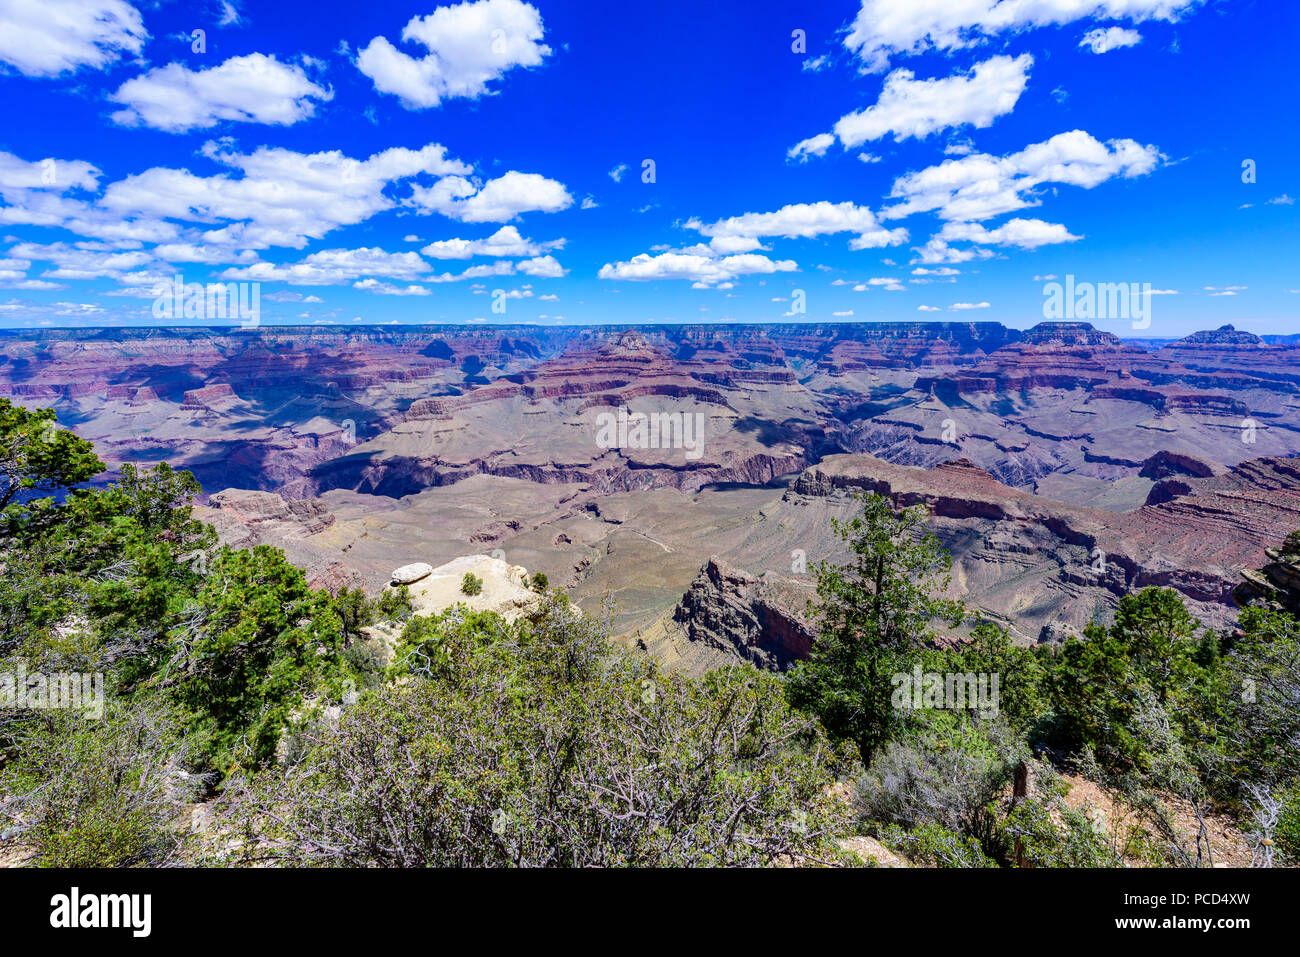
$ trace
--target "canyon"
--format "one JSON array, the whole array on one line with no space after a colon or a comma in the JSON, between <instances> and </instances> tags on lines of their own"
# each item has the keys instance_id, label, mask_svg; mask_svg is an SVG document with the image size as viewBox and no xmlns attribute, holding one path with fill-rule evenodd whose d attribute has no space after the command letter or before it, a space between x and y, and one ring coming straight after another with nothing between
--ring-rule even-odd
<instances>
[{"instance_id":1,"label":"canyon","mask_svg":"<svg viewBox=\"0 0 1300 957\"><path fill-rule=\"evenodd\" d=\"M732 659L783 669L808 652L816 562L844 557L831 522L852 512L854 494L873 491L931 510L933 528L953 556L952 593L1026 643L1058 640L1109 614L1121 594L1150 584L1175 588L1207 625L1230 627L1244 570L1259 568L1300 520L1300 343L1222 327L1175 340L1124 340L1080 322L1046 322L1021 332L995 323L820 323L760 325L295 327L0 331L0 395L24 405L55 407L62 425L91 440L110 467L163 461L193 471L206 491L200 512L230 544L277 544L321 586L381 588L397 565L482 554L543 573L590 611L610 597L619 641L640 644L667 663L698 671ZM596 436L611 413L701 422L699 449L659 441L611 447Z\"/></svg>"}]
</instances>

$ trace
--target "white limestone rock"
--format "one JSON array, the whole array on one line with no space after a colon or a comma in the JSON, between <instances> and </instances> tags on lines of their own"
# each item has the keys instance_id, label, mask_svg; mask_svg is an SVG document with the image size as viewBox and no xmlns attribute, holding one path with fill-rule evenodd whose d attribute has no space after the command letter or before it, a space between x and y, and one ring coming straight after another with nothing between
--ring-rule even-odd
<instances>
[{"instance_id":1,"label":"white limestone rock","mask_svg":"<svg viewBox=\"0 0 1300 957\"><path fill-rule=\"evenodd\" d=\"M417 562L405 565L393 571L391 577L393 584L398 585L408 585L420 581L433 573L433 567L427 563Z\"/></svg>"}]
</instances>

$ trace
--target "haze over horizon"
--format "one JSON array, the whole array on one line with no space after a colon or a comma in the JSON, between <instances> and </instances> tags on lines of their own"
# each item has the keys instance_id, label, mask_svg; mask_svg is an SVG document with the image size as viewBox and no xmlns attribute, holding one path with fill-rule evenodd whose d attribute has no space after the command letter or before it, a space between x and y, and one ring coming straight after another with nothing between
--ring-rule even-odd
<instances>
[{"instance_id":1,"label":"haze over horizon","mask_svg":"<svg viewBox=\"0 0 1300 957\"><path fill-rule=\"evenodd\" d=\"M614 329L639 330L685 328L741 328L755 326L905 326L915 324L939 326L978 325L1004 328L1024 333L1034 326L1019 327L991 320L966 320L944 317L932 319L870 320L840 319L824 320L762 319L750 321L728 320L675 322L667 321L637 322L633 320L614 322L587 322L565 321L548 323L535 321L459 322L416 322L320 323L308 325L297 322L269 322L253 328L244 328L235 323L193 323L84 325L0 327L0 335L16 338L35 333L110 333L116 330L136 332L149 330L214 334L301 331L305 333L328 332L342 334L367 330L395 330L444 329L450 332L483 328L531 330L560 329L568 328L593 330ZM1113 333L1120 341L1140 343L1177 342L1188 337L1177 335L1147 335L1135 330ZM1263 341L1278 341L1300 337L1300 333L1277 333L1264 332L1257 335ZM1230 323L1214 328L1197 329L1197 333L1231 330L1245 331ZM1097 327L1092 323L1084 321L1070 324ZM1041 320L1052 325L1057 320Z\"/></svg>"},{"instance_id":2,"label":"haze over horizon","mask_svg":"<svg viewBox=\"0 0 1300 957\"><path fill-rule=\"evenodd\" d=\"M1293 57L1298 12L1281 1L1153 0L1099 4L978 2L954 8L892 0L834 3L792 12L776 4L699 8L669 2L653 17L608 10L595 19L574 3L503 0L382 11L342 8L324 18L291 4L211 2L204 16L169 5L140 9L120 0L82 0L88 26L74 29L19 3L0 49L0 84L13 120L0 143L0 328L204 324L156 318L152 307L161 283L259 282L265 325L452 323L627 324L720 322L992 320L1022 330L1043 320L1047 281L1150 284L1153 324L1136 330L1128 319L1084 319L1124 337L1173 338L1229 323L1254 333L1297 333L1296 149Z\"/></svg>"}]
</instances>

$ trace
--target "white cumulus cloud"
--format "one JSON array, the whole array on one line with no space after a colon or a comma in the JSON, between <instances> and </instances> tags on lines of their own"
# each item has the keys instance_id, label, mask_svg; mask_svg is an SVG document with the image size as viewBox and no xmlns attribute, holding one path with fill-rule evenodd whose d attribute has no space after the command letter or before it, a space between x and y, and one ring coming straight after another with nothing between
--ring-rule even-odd
<instances>
[{"instance_id":1,"label":"white cumulus cloud","mask_svg":"<svg viewBox=\"0 0 1300 957\"><path fill-rule=\"evenodd\" d=\"M881 211L881 218L898 218L919 212L936 211L943 219L967 221L984 219L1039 204L1034 189L1049 182L1091 188L1113 177L1133 178L1151 172L1163 157L1157 148L1128 139L1114 140L1102 143L1081 129L1059 134L1004 158L976 152L897 178L889 197L900 202Z\"/></svg>"},{"instance_id":2,"label":"white cumulus cloud","mask_svg":"<svg viewBox=\"0 0 1300 957\"><path fill-rule=\"evenodd\" d=\"M1104 28L1099 28L1088 32L1081 40L1079 46L1088 48L1095 54L1101 54L1116 49L1138 45L1142 39L1141 34L1135 30L1119 27Z\"/></svg>"},{"instance_id":3,"label":"white cumulus cloud","mask_svg":"<svg viewBox=\"0 0 1300 957\"><path fill-rule=\"evenodd\" d=\"M882 227L870 209L851 202L834 203L821 201L814 203L790 204L772 212L747 213L706 224L697 219L691 219L684 225L708 237L753 239L759 237L809 238L843 232L859 233L849 244L852 249L876 248L904 243L908 235L905 229L888 230Z\"/></svg>"},{"instance_id":4,"label":"white cumulus cloud","mask_svg":"<svg viewBox=\"0 0 1300 957\"><path fill-rule=\"evenodd\" d=\"M514 68L539 66L552 50L542 42L544 27L541 15L535 7L520 0L481 0L437 8L431 15L413 17L402 30L401 41L420 45L428 52L416 58L404 52L380 35L359 51L356 62L358 69L372 80L378 91L396 95L409 110L431 108L450 98L476 98L490 91L487 84Z\"/></svg>"},{"instance_id":5,"label":"white cumulus cloud","mask_svg":"<svg viewBox=\"0 0 1300 957\"><path fill-rule=\"evenodd\" d=\"M149 35L137 10L125 0L5 0L0 6L0 59L25 75L41 77L54 76L83 67L103 68L124 54L138 54Z\"/></svg>"},{"instance_id":6,"label":"white cumulus cloud","mask_svg":"<svg viewBox=\"0 0 1300 957\"><path fill-rule=\"evenodd\" d=\"M822 156L835 142L834 134L822 133L799 142L789 149L787 153L787 159L806 162L809 156Z\"/></svg>"},{"instance_id":7,"label":"white cumulus cloud","mask_svg":"<svg viewBox=\"0 0 1300 957\"><path fill-rule=\"evenodd\" d=\"M762 254L748 253L721 257L710 255L708 247L696 246L689 250L665 252L657 255L640 254L625 262L618 262L602 266L598 273L598 278L640 281L667 279L689 279L702 288L724 283L744 275L796 271L798 265L790 260L775 261Z\"/></svg>"},{"instance_id":8,"label":"white cumulus cloud","mask_svg":"<svg viewBox=\"0 0 1300 957\"><path fill-rule=\"evenodd\" d=\"M222 279L281 282L297 285L328 285L349 282L365 277L408 281L422 279L429 271L429 265L415 252L391 253L377 247L364 247L355 249L343 248L320 250L295 263L276 264L261 262L245 267L225 270Z\"/></svg>"},{"instance_id":9,"label":"white cumulus cloud","mask_svg":"<svg viewBox=\"0 0 1300 957\"><path fill-rule=\"evenodd\" d=\"M412 192L412 203L420 213L435 212L463 222L507 222L526 212L556 212L572 206L574 200L563 184L538 174L510 171L495 179L489 180L480 187L462 176L447 176L430 187L416 186Z\"/></svg>"},{"instance_id":10,"label":"white cumulus cloud","mask_svg":"<svg viewBox=\"0 0 1300 957\"><path fill-rule=\"evenodd\" d=\"M468 259L477 256L506 257L534 257L552 249L564 248L565 240L561 239L538 243L523 237L515 226L505 225L485 239L468 240L457 238L432 242L420 250L424 255L437 259Z\"/></svg>"},{"instance_id":11,"label":"white cumulus cloud","mask_svg":"<svg viewBox=\"0 0 1300 957\"><path fill-rule=\"evenodd\" d=\"M1070 233L1065 226L1036 219L1013 218L995 229L989 229L978 223L963 223L949 222L918 251L917 262L928 264L968 262L974 260L991 258L994 254L983 247L991 245L1033 249L1043 245L1078 241L1081 237ZM954 242L966 242L974 245L962 248L950 246ZM933 270L937 274L956 274L956 270Z\"/></svg>"},{"instance_id":12,"label":"white cumulus cloud","mask_svg":"<svg viewBox=\"0 0 1300 957\"><path fill-rule=\"evenodd\" d=\"M892 57L914 55L929 50L949 52L974 46L999 35L1053 25L1059 26L1086 18L1108 21L1127 20L1137 24L1148 20L1174 21L1198 7L1202 0L861 0L860 9L843 41L846 48L859 57L863 71L880 72L887 68Z\"/></svg>"},{"instance_id":13,"label":"white cumulus cloud","mask_svg":"<svg viewBox=\"0 0 1300 957\"><path fill-rule=\"evenodd\" d=\"M471 168L447 156L444 146L431 143L419 150L394 147L360 160L336 151L306 154L285 149L263 147L247 155L209 143L203 150L210 159L241 175L198 176L188 170L155 167L108 185L99 204L107 212L123 215L197 222L209 227L201 236L204 242L247 248L275 246L303 247L309 239L318 239L337 227L357 224L397 204L385 194L385 188L421 174L458 179Z\"/></svg>"},{"instance_id":14,"label":"white cumulus cloud","mask_svg":"<svg viewBox=\"0 0 1300 957\"><path fill-rule=\"evenodd\" d=\"M561 278L566 272L553 256L545 255L521 261L518 265L519 272L539 278Z\"/></svg>"},{"instance_id":15,"label":"white cumulus cloud","mask_svg":"<svg viewBox=\"0 0 1300 957\"><path fill-rule=\"evenodd\" d=\"M221 121L249 122L276 125L290 125L313 115L316 101L329 101L333 94L310 80L301 66L279 62L275 57L257 53L232 58L210 69L194 71L177 63L154 69L124 83L109 99L126 107L112 114L113 121L126 126L143 125L170 132L212 127Z\"/></svg>"},{"instance_id":16,"label":"white cumulus cloud","mask_svg":"<svg viewBox=\"0 0 1300 957\"><path fill-rule=\"evenodd\" d=\"M984 245L1008 245L1023 248L1035 248L1042 245L1077 241L1082 237L1071 234L1064 225L1033 219L1014 218L994 229L989 229L978 223L946 223L938 236L947 241L967 241Z\"/></svg>"},{"instance_id":17,"label":"white cumulus cloud","mask_svg":"<svg viewBox=\"0 0 1300 957\"><path fill-rule=\"evenodd\" d=\"M352 283L354 288L375 294L401 296L424 296L431 295L431 291L426 287L414 284L403 286L387 283L373 278L369 278Z\"/></svg>"},{"instance_id":18,"label":"white cumulus cloud","mask_svg":"<svg viewBox=\"0 0 1300 957\"><path fill-rule=\"evenodd\" d=\"M847 149L892 135L895 141L924 137L940 130L965 126L987 128L998 117L1012 112L1027 84L1029 71L1034 61L1031 55L1023 54L1017 57L996 56L974 65L971 71L939 79L916 80L910 70L896 70L886 78L880 97L872 107L843 116L834 126L834 132Z\"/></svg>"}]
</instances>

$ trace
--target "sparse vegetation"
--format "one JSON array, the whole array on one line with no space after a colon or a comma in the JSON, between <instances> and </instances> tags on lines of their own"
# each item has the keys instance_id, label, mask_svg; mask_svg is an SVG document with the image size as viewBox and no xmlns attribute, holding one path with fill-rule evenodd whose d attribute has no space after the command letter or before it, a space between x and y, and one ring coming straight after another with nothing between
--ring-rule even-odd
<instances>
[{"instance_id":1,"label":"sparse vegetation","mask_svg":"<svg viewBox=\"0 0 1300 957\"><path fill-rule=\"evenodd\" d=\"M5 766L2 789L11 791L9 802L0 802L0 812L12 822L10 837L33 849L39 865L57 867L114 867L160 865L174 861L183 839L172 824L185 805L205 789L206 779L194 772L178 716L154 702L113 702L100 722L67 712L42 712L23 723L10 740L13 755Z\"/></svg>"},{"instance_id":2,"label":"sparse vegetation","mask_svg":"<svg viewBox=\"0 0 1300 957\"><path fill-rule=\"evenodd\" d=\"M737 669L715 673L700 681L660 673L646 658L613 649L601 624L549 599L535 616L512 625L493 614L450 610L427 624L409 625L404 643L407 681L369 696L334 727L318 727L306 755L286 772L266 770L239 795L251 853L283 863L400 866L585 866L763 864L781 859L827 861L838 857L832 838L845 829L843 806L824 792L833 780L829 751L812 724L781 704L778 678Z\"/></svg>"}]
</instances>

